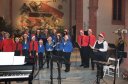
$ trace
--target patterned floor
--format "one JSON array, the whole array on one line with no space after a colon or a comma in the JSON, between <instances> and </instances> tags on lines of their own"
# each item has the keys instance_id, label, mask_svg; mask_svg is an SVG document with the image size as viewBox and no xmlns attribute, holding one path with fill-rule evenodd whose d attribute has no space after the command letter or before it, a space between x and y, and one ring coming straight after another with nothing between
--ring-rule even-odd
<instances>
[{"instance_id":1,"label":"patterned floor","mask_svg":"<svg viewBox=\"0 0 128 84\"><path fill-rule=\"evenodd\" d=\"M64 72L65 67L66 66L62 65L61 72L61 77L62 79L61 84L96 84L96 72L97 72L95 68L95 70L91 70L91 68L87 68L79 67L80 63L80 59L79 54L77 50L76 50L72 53L71 62L71 68L70 72L66 73L67 72ZM50 70L46 68L46 64L44 67L33 81L33 84L51 84L50 75ZM114 78L112 77L106 76L103 78L104 80L105 81L101 80L100 84L113 84L113 82ZM54 63L53 74L54 72L53 77L54 77L53 84L58 84L58 80L56 79L58 76L56 63ZM123 84L128 84L128 80L126 80L122 79L122 76L118 77L120 78L116 78L116 82L115 84ZM23 83L18 83L21 84L27 84L27 82L21 82ZM13 82L13 84L17 83L18 82Z\"/></svg>"},{"instance_id":2,"label":"patterned floor","mask_svg":"<svg viewBox=\"0 0 128 84\"><path fill-rule=\"evenodd\" d=\"M77 62L77 64L74 62L72 62L71 71L67 73L65 71L64 73L65 66L63 65L61 69L61 75L62 81L61 79L61 84L96 84L96 73L97 75L96 71L97 72L95 68L95 70L91 70L91 68L87 68L79 67L79 64L81 63ZM50 75L50 70L46 68L46 64L44 67L44 69L40 70L40 71L36 78L34 78L33 83L34 84L51 84ZM103 78L104 79L100 81L100 84L113 84L113 82L114 78L112 77L106 76ZM58 75L56 63L54 63L53 74L54 72L53 76L54 80L53 78L53 84L58 84L58 80L57 79ZM122 79L121 75L118 79L118 77L116 77L116 82L115 84L123 84L128 84L128 80L126 80ZM19 81L18 84L27 84L27 82L23 82L19 83ZM16 84L17 82L13 82L13 84Z\"/></svg>"}]
</instances>

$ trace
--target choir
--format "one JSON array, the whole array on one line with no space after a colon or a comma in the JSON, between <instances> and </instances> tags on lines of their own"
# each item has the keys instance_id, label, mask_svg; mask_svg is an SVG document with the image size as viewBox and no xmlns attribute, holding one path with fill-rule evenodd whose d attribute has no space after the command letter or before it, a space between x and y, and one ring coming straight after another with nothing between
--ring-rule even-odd
<instances>
[{"instance_id":1,"label":"choir","mask_svg":"<svg viewBox=\"0 0 128 84\"><path fill-rule=\"evenodd\" d=\"M1 32L0 37L0 52L14 52L15 54L15 56L25 56L25 62L28 63L36 63L37 65L37 58L38 60L39 68L43 68L44 58L46 58L47 66L48 69L49 67L49 62L51 58L51 55L55 55L64 58L64 60L66 60L64 64L65 64L65 72L69 72L70 70L70 60L71 52L73 51L73 47L70 36L67 31L69 30L64 30L64 33L62 34L55 29L54 28L50 34L47 28L43 32L39 29L35 30L37 31L29 32L31 31L27 29L23 31L23 35L17 36L19 35L11 35L7 32Z\"/></svg>"},{"instance_id":2,"label":"choir","mask_svg":"<svg viewBox=\"0 0 128 84\"><path fill-rule=\"evenodd\" d=\"M69 72L71 63L70 62L71 53L73 50L73 46L71 38L67 29L66 28L62 34L55 29L54 28L50 34L47 28L43 32L39 29L36 30L36 32L30 32L30 30L26 29L27 30L23 31L22 35L20 35L20 37L13 35L12 36L7 32L1 32L0 37L0 51L3 52L15 52L15 56L25 56L25 62L28 63L37 63L37 58L38 60L39 68L43 68L43 63L44 57L46 58L47 66L48 69L49 67L49 62L51 58L52 55L58 56L64 58L65 62L65 72ZM80 30L80 35L78 35L77 40L79 46L81 59L81 63L80 67L82 66L85 68L89 68L90 60L91 58L91 65L93 71L94 69L94 65L93 61L95 58L102 61L105 61L105 55L107 51L107 43L104 39L104 34L102 33L98 35L99 39L97 40L102 40L101 43L100 43L100 41L96 41L96 38L91 29L88 29L87 33L89 34L87 35L85 35L84 30ZM95 49L99 49L100 52L96 52L96 54L93 50ZM98 54L101 53L101 56ZM22 40L21 38L22 36ZM99 56L99 58L97 57ZM102 57L104 58L101 58Z\"/></svg>"}]
</instances>

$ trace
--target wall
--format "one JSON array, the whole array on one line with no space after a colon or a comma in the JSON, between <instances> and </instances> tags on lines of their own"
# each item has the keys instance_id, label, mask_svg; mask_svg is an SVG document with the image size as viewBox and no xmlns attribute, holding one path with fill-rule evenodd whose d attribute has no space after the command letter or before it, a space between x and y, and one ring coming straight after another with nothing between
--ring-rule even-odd
<instances>
[{"instance_id":1,"label":"wall","mask_svg":"<svg viewBox=\"0 0 128 84\"><path fill-rule=\"evenodd\" d=\"M106 40L109 42L114 42L115 40L116 39L112 39L117 37L117 35L113 34L113 31L119 28L123 28L125 26L117 25L112 25L112 0L99 0L99 5L97 13L97 34L101 32L101 31L106 32ZM24 2L33 1L31 0L11 0L13 1L12 14L13 21L13 25L16 26L17 18L19 15L19 10L23 3ZM7 21L10 22L10 18L9 3L10 0L0 0L0 16L4 16ZM83 0L83 23L84 23L83 27L86 26L88 26L89 16L89 8L88 10L89 4L89 0ZM65 26L69 25L69 0L65 0L68 2L66 4L64 1L63 5L64 7L63 12L64 10L65 14L63 18L64 18ZM75 0L72 0L72 25L75 25L76 23L75 12L76 10L75 3L76 5ZM53 2L49 4L49 5L56 7L58 6L56 5L62 2L56 2L58 3ZM128 10L126 10L125 15L127 16L125 17L128 18ZM128 26L128 19L125 20L127 21L125 21L127 26ZM128 8L127 4L126 6L126 9ZM128 3L128 0L125 1ZM37 0L35 1L39 1L41 0ZM110 4L105 4L108 3ZM46 0L44 0L42 0L44 1ZM47 0L48 1L50 0ZM128 38L128 35L127 36Z\"/></svg>"},{"instance_id":2,"label":"wall","mask_svg":"<svg viewBox=\"0 0 128 84\"><path fill-rule=\"evenodd\" d=\"M87 29L89 25L89 0L83 0L83 26L84 30L88 30Z\"/></svg>"},{"instance_id":3,"label":"wall","mask_svg":"<svg viewBox=\"0 0 128 84\"><path fill-rule=\"evenodd\" d=\"M3 4L0 4L0 16L3 16L4 15L4 11L3 13L4 10L3 9ZM3 0L0 0L0 3L3 3Z\"/></svg>"},{"instance_id":4,"label":"wall","mask_svg":"<svg viewBox=\"0 0 128 84\"><path fill-rule=\"evenodd\" d=\"M126 7L125 10L125 26L128 30L128 7L127 3L128 5L128 0L124 0L126 1L125 4L126 4L125 7ZM128 34L127 35L128 37Z\"/></svg>"},{"instance_id":5,"label":"wall","mask_svg":"<svg viewBox=\"0 0 128 84\"><path fill-rule=\"evenodd\" d=\"M112 0L99 0L98 4L97 17L97 33L96 31L97 36L100 32L105 32L106 34L106 40L109 42L114 43L117 37L117 35L116 35L112 32L119 28L124 28L124 25L113 25L112 22ZM89 8L88 10L89 4L89 0L83 0L83 28L86 30L88 28L89 22L88 24L89 20ZM110 4L105 4L108 3Z\"/></svg>"},{"instance_id":6,"label":"wall","mask_svg":"<svg viewBox=\"0 0 128 84\"><path fill-rule=\"evenodd\" d=\"M106 39L108 42L112 42L112 44L115 40L116 37L117 39L117 35L114 34L113 31L119 28L124 28L124 26L122 25L112 25L112 0L99 0L99 4L98 2L99 5L97 13L97 34L99 34L101 32L105 32L106 34ZM110 4L105 4L108 3Z\"/></svg>"},{"instance_id":7,"label":"wall","mask_svg":"<svg viewBox=\"0 0 128 84\"><path fill-rule=\"evenodd\" d=\"M72 10L71 8L72 12L71 10L72 14L71 17L72 15L72 26L76 25L76 15L75 17L76 13L76 8L75 3L76 5L75 0L71 0L72 2Z\"/></svg>"},{"instance_id":8,"label":"wall","mask_svg":"<svg viewBox=\"0 0 128 84\"><path fill-rule=\"evenodd\" d=\"M125 12L125 19L126 17L125 22L125 27L128 31L128 9L127 11L128 7L127 3L128 5L128 0L124 0L126 1L125 4L126 4L125 7L126 5ZM125 49L127 52L128 54L128 32L126 35L127 47L126 45Z\"/></svg>"},{"instance_id":9,"label":"wall","mask_svg":"<svg viewBox=\"0 0 128 84\"><path fill-rule=\"evenodd\" d=\"M10 0L0 0L0 16L4 17L5 20L9 23L10 23L10 13L9 9L10 3L9 5L10 1L9 3Z\"/></svg>"},{"instance_id":10,"label":"wall","mask_svg":"<svg viewBox=\"0 0 128 84\"><path fill-rule=\"evenodd\" d=\"M62 4L63 6L63 10L61 11L65 13L63 18L64 20L64 25L68 27L69 27L69 0L65 0L67 1L62 3L62 1L60 0L55 0L58 2L48 2L47 4L55 8L57 8L58 3L59 4ZM16 28L17 19L19 16L19 10L23 3L26 2L35 1L33 0L11 0L13 1L13 5L12 10L13 8L13 15L12 13L13 17L12 15L13 19L13 24ZM54 1L52 0L43 0L44 1ZM37 0L36 0L37 2L42 0ZM75 23L73 20L73 24L75 24ZM73 13L74 14L74 9L73 11L72 15ZM74 1L76 0L71 0ZM72 6L74 6L73 4ZM74 18L72 19L74 20ZM73 15L73 16L74 16L74 15Z\"/></svg>"}]
</instances>

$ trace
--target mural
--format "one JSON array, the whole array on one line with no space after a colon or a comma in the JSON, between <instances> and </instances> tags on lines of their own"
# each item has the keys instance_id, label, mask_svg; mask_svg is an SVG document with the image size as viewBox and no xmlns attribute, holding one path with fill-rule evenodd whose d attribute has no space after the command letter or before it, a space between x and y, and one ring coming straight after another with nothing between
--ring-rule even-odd
<instances>
[{"instance_id":1,"label":"mural","mask_svg":"<svg viewBox=\"0 0 128 84\"><path fill-rule=\"evenodd\" d=\"M46 29L44 28L50 29L57 28L55 29L60 28L64 28L64 22L63 18L64 14L61 10L63 9L63 5L60 4L56 7L58 8L55 8L47 4L48 3L50 3L50 1L45 2L43 1L38 2L34 1L30 1L30 2L23 3L23 4L20 9L20 14L18 18L18 22L17 24L20 29L30 28L34 30L38 28L39 29ZM66 2L66 0L62 0L62 2ZM57 0L54 0L54 2L57 2Z\"/></svg>"}]
</instances>

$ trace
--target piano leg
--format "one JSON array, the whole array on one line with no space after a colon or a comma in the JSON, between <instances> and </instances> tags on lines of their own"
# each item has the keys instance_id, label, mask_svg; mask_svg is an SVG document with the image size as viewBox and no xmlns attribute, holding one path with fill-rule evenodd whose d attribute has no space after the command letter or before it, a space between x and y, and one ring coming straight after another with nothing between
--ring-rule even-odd
<instances>
[{"instance_id":1,"label":"piano leg","mask_svg":"<svg viewBox=\"0 0 128 84\"><path fill-rule=\"evenodd\" d=\"M9 81L5 81L5 84L11 84L11 82Z\"/></svg>"},{"instance_id":2,"label":"piano leg","mask_svg":"<svg viewBox=\"0 0 128 84\"><path fill-rule=\"evenodd\" d=\"M5 84L7 84L7 81L5 81Z\"/></svg>"},{"instance_id":3,"label":"piano leg","mask_svg":"<svg viewBox=\"0 0 128 84\"><path fill-rule=\"evenodd\" d=\"M32 80L30 80L29 79L28 84L32 84Z\"/></svg>"}]
</instances>

